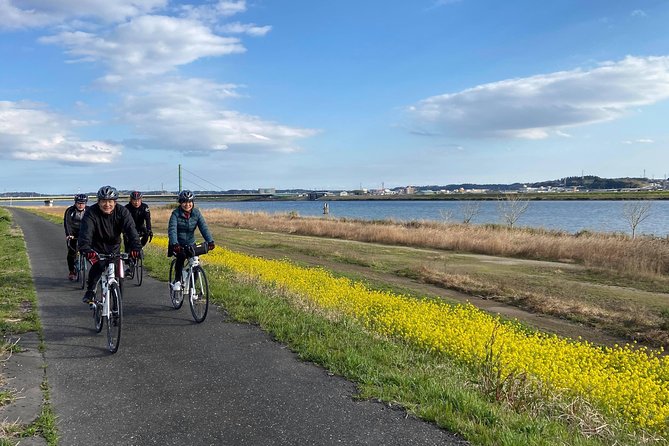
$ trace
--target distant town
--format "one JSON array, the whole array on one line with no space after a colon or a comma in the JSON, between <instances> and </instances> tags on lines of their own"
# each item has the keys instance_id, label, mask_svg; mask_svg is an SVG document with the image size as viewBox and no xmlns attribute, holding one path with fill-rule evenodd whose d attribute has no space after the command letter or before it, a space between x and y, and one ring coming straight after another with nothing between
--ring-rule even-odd
<instances>
[{"instance_id":1,"label":"distant town","mask_svg":"<svg viewBox=\"0 0 669 446\"><path fill-rule=\"evenodd\" d=\"M325 197L332 199L389 198L440 198L453 198L464 195L471 197L478 195L494 195L515 193L540 194L567 194L595 192L601 193L669 191L669 179L629 178L603 178L596 176L575 176L553 180L531 183L491 184L475 184L471 183L440 185L409 185L401 187L387 188L381 183L379 188L345 190L278 189L269 187L256 189L206 190L194 190L195 194L203 197L222 198L226 196L242 198L246 197L258 199L321 199ZM16 191L0 193L0 198L4 201L8 199L27 198L37 199L47 197L56 197L52 194ZM153 191L143 191L147 197L172 196L179 191L155 190ZM121 195L130 194L130 190L120 190ZM68 193L64 191L57 196L68 197ZM88 195L95 195L95 191L89 191Z\"/></svg>"}]
</instances>

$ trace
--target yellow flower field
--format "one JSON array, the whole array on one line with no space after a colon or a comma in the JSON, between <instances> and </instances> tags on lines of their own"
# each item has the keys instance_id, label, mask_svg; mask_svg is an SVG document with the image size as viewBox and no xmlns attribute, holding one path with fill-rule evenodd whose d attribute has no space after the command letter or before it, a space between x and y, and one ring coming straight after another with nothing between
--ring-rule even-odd
<instances>
[{"instance_id":1,"label":"yellow flower field","mask_svg":"<svg viewBox=\"0 0 669 446\"><path fill-rule=\"evenodd\" d=\"M404 339L420 347L454 357L475 365L482 364L491 348L494 356L500 359L501 377L525 372L548 386L581 396L614 414L619 415L638 426L666 434L669 414L669 359L646 349L627 346L611 348L601 348L590 344L539 333L528 333L513 323L501 323L499 319L481 311L470 305L450 305L434 300L423 300L396 294L371 290L361 284L345 278L337 278L321 268L301 268L287 261L267 260L218 248L206 256L206 263L221 266L298 294L324 310L334 311L356 319L369 329L380 334ZM155 237L152 243L166 248L168 239Z\"/></svg>"}]
</instances>

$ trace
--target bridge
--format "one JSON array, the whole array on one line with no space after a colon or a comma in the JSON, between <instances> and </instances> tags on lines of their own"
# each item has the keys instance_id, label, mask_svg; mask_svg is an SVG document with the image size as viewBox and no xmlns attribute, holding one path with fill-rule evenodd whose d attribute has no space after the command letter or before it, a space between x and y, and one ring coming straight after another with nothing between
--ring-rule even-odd
<instances>
[{"instance_id":1,"label":"bridge","mask_svg":"<svg viewBox=\"0 0 669 446\"><path fill-rule=\"evenodd\" d=\"M264 193L196 193L196 200L201 200L214 201L218 200L225 201L247 201L263 199L271 199L275 194ZM33 201L37 203L41 202L73 200L74 194L69 195L54 195L32 196L0 196L0 202L25 201ZM147 201L176 201L178 193L167 193L165 194L144 194L143 199ZM129 194L119 194L119 201L129 200ZM89 195L89 201L95 201L95 192Z\"/></svg>"}]
</instances>

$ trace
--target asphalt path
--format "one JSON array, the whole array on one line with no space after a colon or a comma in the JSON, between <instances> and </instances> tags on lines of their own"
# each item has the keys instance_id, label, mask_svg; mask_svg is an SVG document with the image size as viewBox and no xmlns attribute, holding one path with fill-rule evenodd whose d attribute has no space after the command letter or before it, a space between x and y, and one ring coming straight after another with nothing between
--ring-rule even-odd
<instances>
[{"instance_id":1,"label":"asphalt path","mask_svg":"<svg viewBox=\"0 0 669 446\"><path fill-rule=\"evenodd\" d=\"M194 324L187 302L180 310L172 310L165 283L146 276L141 288L127 282L124 286L124 316L121 342L117 354L107 352L105 331L95 334L91 312L81 301L83 293L76 284L67 280L66 249L62 227L20 209L10 208L15 221L24 233L39 304L39 312L46 344L45 358L51 398L56 414L61 445L405 445L459 445L467 444L453 434L382 403L355 399L356 388L353 383L330 374L319 366L299 360L296 355L254 325L233 323L222 312L212 306L204 324Z\"/></svg>"}]
</instances>

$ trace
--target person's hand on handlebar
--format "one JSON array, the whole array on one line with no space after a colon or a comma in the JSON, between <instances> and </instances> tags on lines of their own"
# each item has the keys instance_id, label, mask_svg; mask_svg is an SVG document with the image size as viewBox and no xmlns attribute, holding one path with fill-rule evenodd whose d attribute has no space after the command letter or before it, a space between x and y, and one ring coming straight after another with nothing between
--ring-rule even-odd
<instances>
[{"instance_id":1,"label":"person's hand on handlebar","mask_svg":"<svg viewBox=\"0 0 669 446\"><path fill-rule=\"evenodd\" d=\"M172 252L175 254L180 254L182 250L182 249L181 245L177 244L173 244L172 247Z\"/></svg>"},{"instance_id":2,"label":"person's hand on handlebar","mask_svg":"<svg viewBox=\"0 0 669 446\"><path fill-rule=\"evenodd\" d=\"M141 251L139 250L131 250L130 253L130 257L134 259L136 259L140 257L141 253Z\"/></svg>"},{"instance_id":3,"label":"person's hand on handlebar","mask_svg":"<svg viewBox=\"0 0 669 446\"><path fill-rule=\"evenodd\" d=\"M85 254L90 263L93 264L97 263L99 261L99 257L97 253L97 252L90 250L92 251L89 251Z\"/></svg>"}]
</instances>

